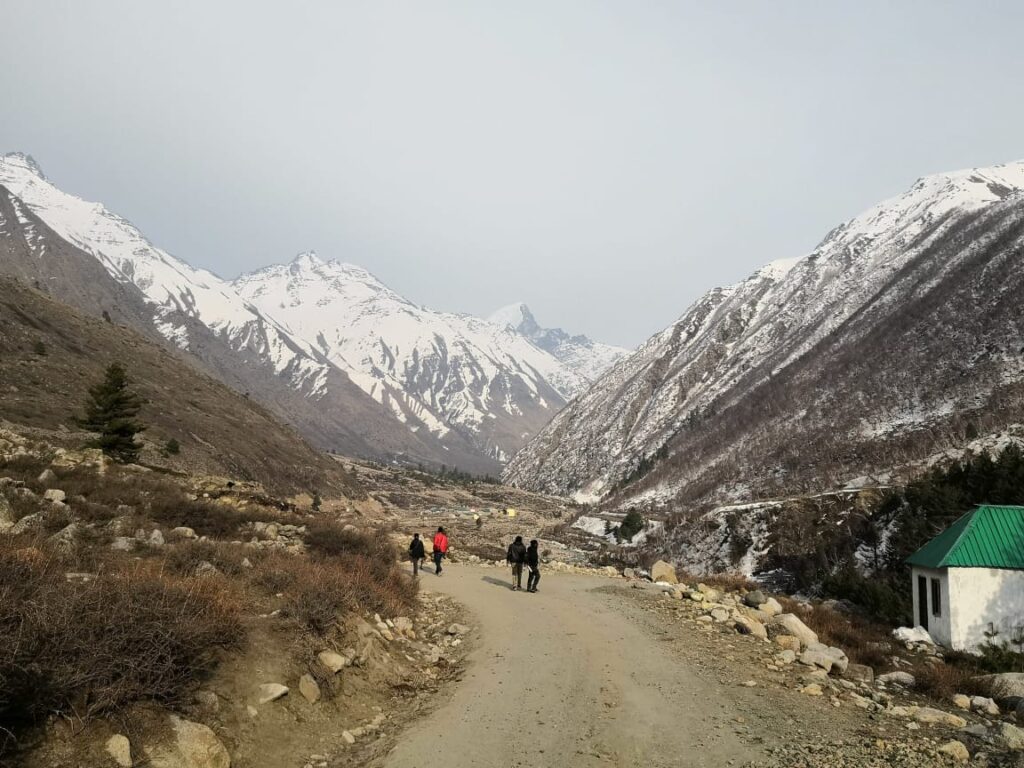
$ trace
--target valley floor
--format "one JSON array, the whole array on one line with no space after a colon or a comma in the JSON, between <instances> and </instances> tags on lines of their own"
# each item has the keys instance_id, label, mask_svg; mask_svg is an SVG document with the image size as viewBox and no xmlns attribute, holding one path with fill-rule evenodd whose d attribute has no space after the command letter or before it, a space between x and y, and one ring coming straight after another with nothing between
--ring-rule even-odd
<instances>
[{"instance_id":1,"label":"valley floor","mask_svg":"<svg viewBox=\"0 0 1024 768\"><path fill-rule=\"evenodd\" d=\"M407 768L434 763L450 768L656 766L921 766L949 764L934 749L953 735L946 731L911 734L892 718L877 719L843 701L839 707L827 697L813 698L798 692L796 682L766 671L764 659L773 652L770 644L689 622L650 586L636 589L598 577L546 572L538 595L510 592L506 570L454 564L439 578L426 574L423 589L445 593L467 606L474 622L475 645L462 681L436 709L397 738L397 745L372 764L380 768Z\"/></svg>"}]
</instances>

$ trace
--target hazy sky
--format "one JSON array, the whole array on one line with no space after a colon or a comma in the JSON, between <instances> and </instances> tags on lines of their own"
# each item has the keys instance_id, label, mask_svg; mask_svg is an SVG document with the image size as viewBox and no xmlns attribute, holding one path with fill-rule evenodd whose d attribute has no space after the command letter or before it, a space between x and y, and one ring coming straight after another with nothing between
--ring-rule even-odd
<instances>
[{"instance_id":1,"label":"hazy sky","mask_svg":"<svg viewBox=\"0 0 1024 768\"><path fill-rule=\"evenodd\" d=\"M808 252L831 227L927 173L1024 158L1024 14L1021 3L861 2L664 2L513 0L502 2L189 2L0 0L0 151L29 151L59 186L122 213L169 252L228 277L308 250L363 265L410 299L435 308L484 314L516 299L529 303L542 323L632 346L672 321L705 289L739 280L767 261Z\"/></svg>"}]
</instances>

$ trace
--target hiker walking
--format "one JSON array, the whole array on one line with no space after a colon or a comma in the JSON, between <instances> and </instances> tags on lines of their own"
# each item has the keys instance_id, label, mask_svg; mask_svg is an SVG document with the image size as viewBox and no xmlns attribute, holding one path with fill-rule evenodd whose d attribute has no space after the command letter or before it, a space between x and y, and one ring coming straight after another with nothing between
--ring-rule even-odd
<instances>
[{"instance_id":1,"label":"hiker walking","mask_svg":"<svg viewBox=\"0 0 1024 768\"><path fill-rule=\"evenodd\" d=\"M435 566L435 571L436 575L440 576L442 572L442 567L441 562L448 550L448 538L443 527L439 527L433 539L433 559Z\"/></svg>"},{"instance_id":2,"label":"hiker walking","mask_svg":"<svg viewBox=\"0 0 1024 768\"><path fill-rule=\"evenodd\" d=\"M531 593L536 593L541 576L539 566L538 540L531 540L529 546L526 551L525 562L529 569L527 591Z\"/></svg>"},{"instance_id":3,"label":"hiker walking","mask_svg":"<svg viewBox=\"0 0 1024 768\"><path fill-rule=\"evenodd\" d=\"M509 547L507 551L507 563L511 565L512 569L512 591L521 591L522 587L522 580L523 566L526 560L527 551L521 536L516 536L514 541Z\"/></svg>"},{"instance_id":4,"label":"hiker walking","mask_svg":"<svg viewBox=\"0 0 1024 768\"><path fill-rule=\"evenodd\" d=\"M425 550L424 543L420 537L420 533L415 533L409 547L409 556L412 562L413 568L413 576L417 577L420 569L425 558Z\"/></svg>"}]
</instances>

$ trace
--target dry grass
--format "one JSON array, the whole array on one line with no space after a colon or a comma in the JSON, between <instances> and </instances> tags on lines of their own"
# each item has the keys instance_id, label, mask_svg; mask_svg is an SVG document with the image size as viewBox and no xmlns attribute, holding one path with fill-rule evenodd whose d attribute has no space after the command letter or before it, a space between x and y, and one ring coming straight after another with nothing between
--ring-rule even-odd
<instances>
[{"instance_id":1,"label":"dry grass","mask_svg":"<svg viewBox=\"0 0 1024 768\"><path fill-rule=\"evenodd\" d=\"M984 681L979 679L980 671L971 664L953 663L921 664L914 668L912 673L915 678L914 690L940 701L947 701L956 694L992 696L991 687Z\"/></svg>"},{"instance_id":2,"label":"dry grass","mask_svg":"<svg viewBox=\"0 0 1024 768\"><path fill-rule=\"evenodd\" d=\"M89 582L69 581L64 576L66 565L42 543L20 538L0 539L0 729L10 732L56 712L84 719L145 698L173 703L194 680L211 669L219 651L239 645L243 637L237 600L214 580L184 579L167 574L149 562L111 561L103 574Z\"/></svg>"},{"instance_id":3,"label":"dry grass","mask_svg":"<svg viewBox=\"0 0 1024 768\"><path fill-rule=\"evenodd\" d=\"M312 527L307 535L307 544L313 555L305 558L276 552L268 555L256 566L251 582L270 593L283 593L286 601L285 614L316 634L325 635L347 611L375 612L388 616L400 615L412 607L418 586L396 563L398 553L384 532L363 533L343 530L335 524L325 522Z\"/></svg>"}]
</instances>

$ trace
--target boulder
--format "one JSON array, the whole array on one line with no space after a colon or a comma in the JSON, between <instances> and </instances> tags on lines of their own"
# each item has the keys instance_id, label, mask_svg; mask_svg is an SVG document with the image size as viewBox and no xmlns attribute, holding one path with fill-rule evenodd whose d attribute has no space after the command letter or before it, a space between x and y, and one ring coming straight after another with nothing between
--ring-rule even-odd
<instances>
[{"instance_id":1,"label":"boulder","mask_svg":"<svg viewBox=\"0 0 1024 768\"><path fill-rule=\"evenodd\" d=\"M823 669L827 672L835 672L840 674L846 670L849 664L847 656L841 649L817 642L808 644L807 649L800 655L800 662L808 666L814 666Z\"/></svg>"},{"instance_id":2,"label":"boulder","mask_svg":"<svg viewBox=\"0 0 1024 768\"><path fill-rule=\"evenodd\" d=\"M731 615L729 610L723 606L716 606L711 609L709 614L714 621L720 623L727 621Z\"/></svg>"},{"instance_id":3,"label":"boulder","mask_svg":"<svg viewBox=\"0 0 1024 768\"><path fill-rule=\"evenodd\" d=\"M171 534L179 538L190 539L196 539L197 535L194 529L184 526L180 526L172 529Z\"/></svg>"},{"instance_id":4,"label":"boulder","mask_svg":"<svg viewBox=\"0 0 1024 768\"><path fill-rule=\"evenodd\" d=\"M162 531L159 529L154 529L149 535L147 541L150 546L157 547L161 547L166 543Z\"/></svg>"},{"instance_id":5,"label":"boulder","mask_svg":"<svg viewBox=\"0 0 1024 768\"><path fill-rule=\"evenodd\" d=\"M73 550L77 545L78 538L84 528L80 523L72 522L50 537L50 541L59 549L66 552Z\"/></svg>"},{"instance_id":6,"label":"boulder","mask_svg":"<svg viewBox=\"0 0 1024 768\"><path fill-rule=\"evenodd\" d=\"M1006 722L1000 722L995 724L991 735L995 743L1002 748L1012 751L1024 751L1024 730Z\"/></svg>"},{"instance_id":7,"label":"boulder","mask_svg":"<svg viewBox=\"0 0 1024 768\"><path fill-rule=\"evenodd\" d=\"M954 694L950 700L953 705L959 709L969 711L971 708L971 698L963 694Z\"/></svg>"},{"instance_id":8,"label":"boulder","mask_svg":"<svg viewBox=\"0 0 1024 768\"><path fill-rule=\"evenodd\" d=\"M758 590L747 592L743 597L744 604L752 608L758 608L766 602L767 598L762 591Z\"/></svg>"},{"instance_id":9,"label":"boulder","mask_svg":"<svg viewBox=\"0 0 1024 768\"><path fill-rule=\"evenodd\" d=\"M782 613L783 609L780 603L774 597L768 597L766 601L759 606L759 610L771 616L776 616Z\"/></svg>"},{"instance_id":10,"label":"boulder","mask_svg":"<svg viewBox=\"0 0 1024 768\"><path fill-rule=\"evenodd\" d=\"M804 647L818 642L818 636L794 614L784 613L774 617L768 627L769 636L786 635L796 637Z\"/></svg>"},{"instance_id":11,"label":"boulder","mask_svg":"<svg viewBox=\"0 0 1024 768\"><path fill-rule=\"evenodd\" d=\"M773 638L773 642L780 648L784 650L790 650L797 654L801 649L801 643L799 638L789 635L777 635ZM769 636L771 637L772 633L769 628Z\"/></svg>"},{"instance_id":12,"label":"boulder","mask_svg":"<svg viewBox=\"0 0 1024 768\"><path fill-rule=\"evenodd\" d=\"M300 677L299 684L299 689L301 694L309 703L314 704L318 702L321 697L321 691L319 686L315 679L309 674L305 674Z\"/></svg>"},{"instance_id":13,"label":"boulder","mask_svg":"<svg viewBox=\"0 0 1024 768\"><path fill-rule=\"evenodd\" d=\"M658 560L651 568L651 577L654 582L663 582L671 584L677 584L678 580L675 569L672 565L662 560Z\"/></svg>"},{"instance_id":14,"label":"boulder","mask_svg":"<svg viewBox=\"0 0 1024 768\"><path fill-rule=\"evenodd\" d=\"M873 669L869 666L860 664L848 663L846 669L841 673L843 678L856 682L871 684L874 680L874 674Z\"/></svg>"},{"instance_id":15,"label":"boulder","mask_svg":"<svg viewBox=\"0 0 1024 768\"><path fill-rule=\"evenodd\" d=\"M893 684L908 688L912 687L916 681L913 675L904 671L895 671L876 676L876 681L887 684Z\"/></svg>"},{"instance_id":16,"label":"boulder","mask_svg":"<svg viewBox=\"0 0 1024 768\"><path fill-rule=\"evenodd\" d=\"M812 683L799 689L799 692L811 696L823 696L823 691L822 686L816 683Z\"/></svg>"},{"instance_id":17,"label":"boulder","mask_svg":"<svg viewBox=\"0 0 1024 768\"><path fill-rule=\"evenodd\" d=\"M460 636L465 634L469 632L469 627L465 625L457 623L454 623L448 626L447 633L450 635L456 636Z\"/></svg>"},{"instance_id":18,"label":"boulder","mask_svg":"<svg viewBox=\"0 0 1024 768\"><path fill-rule=\"evenodd\" d=\"M258 699L259 704L264 704L275 701L285 696L290 692L287 686L277 683L260 684Z\"/></svg>"},{"instance_id":19,"label":"boulder","mask_svg":"<svg viewBox=\"0 0 1024 768\"><path fill-rule=\"evenodd\" d=\"M741 634L750 635L766 641L768 637L767 631L763 624L751 618L742 616L735 619L734 628Z\"/></svg>"},{"instance_id":20,"label":"boulder","mask_svg":"<svg viewBox=\"0 0 1024 768\"><path fill-rule=\"evenodd\" d=\"M777 653L773 658L776 663L782 665L788 665L794 663L796 660L796 653L790 649L785 649Z\"/></svg>"},{"instance_id":21,"label":"boulder","mask_svg":"<svg viewBox=\"0 0 1024 768\"><path fill-rule=\"evenodd\" d=\"M905 644L926 643L924 644L934 645L934 641L931 637L927 630L920 626L912 627L900 627L892 631L893 637L899 641Z\"/></svg>"},{"instance_id":22,"label":"boulder","mask_svg":"<svg viewBox=\"0 0 1024 768\"><path fill-rule=\"evenodd\" d=\"M117 536L112 541L110 545L110 549L129 552L134 550L137 544L137 540L132 537L122 536Z\"/></svg>"},{"instance_id":23,"label":"boulder","mask_svg":"<svg viewBox=\"0 0 1024 768\"><path fill-rule=\"evenodd\" d=\"M979 696L975 696L971 698L970 709L977 713L995 717L1000 714L1000 710L997 704L990 698Z\"/></svg>"},{"instance_id":24,"label":"boulder","mask_svg":"<svg viewBox=\"0 0 1024 768\"><path fill-rule=\"evenodd\" d=\"M1024 673L1002 673L981 676L979 680L986 683L996 698L1020 697L1024 697Z\"/></svg>"},{"instance_id":25,"label":"boulder","mask_svg":"<svg viewBox=\"0 0 1024 768\"><path fill-rule=\"evenodd\" d=\"M128 738L120 734L115 734L108 739L105 745L106 751L120 768L132 768L133 763L131 753L131 746Z\"/></svg>"},{"instance_id":26,"label":"boulder","mask_svg":"<svg viewBox=\"0 0 1024 768\"><path fill-rule=\"evenodd\" d=\"M43 499L53 502L64 502L66 499L66 495L65 491L58 489L47 489L43 495Z\"/></svg>"},{"instance_id":27,"label":"boulder","mask_svg":"<svg viewBox=\"0 0 1024 768\"><path fill-rule=\"evenodd\" d=\"M56 482L58 478L52 469L47 468L38 476L37 481L43 484L48 484Z\"/></svg>"},{"instance_id":28,"label":"boulder","mask_svg":"<svg viewBox=\"0 0 1024 768\"><path fill-rule=\"evenodd\" d=\"M318 659L325 668L333 674L336 674L348 665L348 660L342 655L330 650L323 650L318 655Z\"/></svg>"},{"instance_id":29,"label":"boulder","mask_svg":"<svg viewBox=\"0 0 1024 768\"><path fill-rule=\"evenodd\" d=\"M951 758L953 762L962 764L970 762L970 754L966 746L961 742L957 740L950 740L939 747L937 751L941 754Z\"/></svg>"},{"instance_id":30,"label":"boulder","mask_svg":"<svg viewBox=\"0 0 1024 768\"><path fill-rule=\"evenodd\" d=\"M45 521L45 517L40 513L34 513L25 516L18 520L8 531L13 535L18 535L39 530L43 528Z\"/></svg>"},{"instance_id":31,"label":"boulder","mask_svg":"<svg viewBox=\"0 0 1024 768\"><path fill-rule=\"evenodd\" d=\"M227 750L211 729L204 725L184 720L172 715L170 719L172 737L146 750L149 768L230 768L231 760Z\"/></svg>"},{"instance_id":32,"label":"boulder","mask_svg":"<svg viewBox=\"0 0 1024 768\"><path fill-rule=\"evenodd\" d=\"M699 583L696 588L699 593L703 595L703 599L712 602L718 602L721 596L719 591L703 583Z\"/></svg>"},{"instance_id":33,"label":"boulder","mask_svg":"<svg viewBox=\"0 0 1024 768\"><path fill-rule=\"evenodd\" d=\"M918 723L929 724L942 725L954 728L962 728L967 725L967 721L963 718L953 714L944 711L929 707L920 707L914 712L913 717Z\"/></svg>"},{"instance_id":34,"label":"boulder","mask_svg":"<svg viewBox=\"0 0 1024 768\"><path fill-rule=\"evenodd\" d=\"M349 730L344 730L341 735L343 740L350 745L355 744L356 738Z\"/></svg>"}]
</instances>

